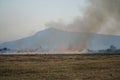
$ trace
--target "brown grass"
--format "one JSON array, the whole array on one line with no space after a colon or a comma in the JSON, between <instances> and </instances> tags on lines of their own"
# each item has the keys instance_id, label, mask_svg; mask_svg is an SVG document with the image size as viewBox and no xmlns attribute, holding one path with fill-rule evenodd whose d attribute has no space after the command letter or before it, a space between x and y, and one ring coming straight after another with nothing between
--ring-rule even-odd
<instances>
[{"instance_id":1,"label":"brown grass","mask_svg":"<svg viewBox=\"0 0 120 80\"><path fill-rule=\"evenodd\" d=\"M70 54L66 55L58 54L59 55L51 54L36 54L32 55L0 55L0 80L119 80L120 78L120 55L77 55L79 54L74 55Z\"/></svg>"}]
</instances>

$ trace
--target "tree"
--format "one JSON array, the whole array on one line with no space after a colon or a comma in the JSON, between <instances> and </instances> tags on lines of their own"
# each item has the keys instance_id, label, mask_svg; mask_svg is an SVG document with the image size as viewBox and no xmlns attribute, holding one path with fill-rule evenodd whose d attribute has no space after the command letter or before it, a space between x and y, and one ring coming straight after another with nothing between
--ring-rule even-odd
<instances>
[{"instance_id":1,"label":"tree","mask_svg":"<svg viewBox=\"0 0 120 80\"><path fill-rule=\"evenodd\" d=\"M116 47L113 45L110 46L111 51L116 51Z\"/></svg>"},{"instance_id":2,"label":"tree","mask_svg":"<svg viewBox=\"0 0 120 80\"><path fill-rule=\"evenodd\" d=\"M5 48L7 47L3 48L4 51L5 49L5 51L9 49Z\"/></svg>"}]
</instances>

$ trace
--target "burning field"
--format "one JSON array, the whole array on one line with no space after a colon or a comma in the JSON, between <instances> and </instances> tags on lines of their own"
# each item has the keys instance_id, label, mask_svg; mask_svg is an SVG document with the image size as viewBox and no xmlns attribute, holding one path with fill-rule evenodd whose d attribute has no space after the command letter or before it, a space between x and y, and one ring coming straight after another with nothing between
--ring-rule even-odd
<instances>
[{"instance_id":1,"label":"burning field","mask_svg":"<svg viewBox=\"0 0 120 80\"><path fill-rule=\"evenodd\" d=\"M77 54L26 54L20 55L16 54L12 55L0 55L0 80L119 80L120 78L120 55L112 55L114 54L105 55L103 54L99 55Z\"/></svg>"},{"instance_id":2,"label":"burning field","mask_svg":"<svg viewBox=\"0 0 120 80\"><path fill-rule=\"evenodd\" d=\"M120 80L120 22L120 0L0 0L0 80ZM102 54L95 54L100 53Z\"/></svg>"}]
</instances>

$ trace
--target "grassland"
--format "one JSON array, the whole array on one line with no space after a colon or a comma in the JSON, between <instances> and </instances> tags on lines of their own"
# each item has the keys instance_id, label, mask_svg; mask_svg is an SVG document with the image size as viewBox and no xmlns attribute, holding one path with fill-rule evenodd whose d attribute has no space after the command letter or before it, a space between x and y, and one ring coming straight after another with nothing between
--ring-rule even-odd
<instances>
[{"instance_id":1,"label":"grassland","mask_svg":"<svg viewBox=\"0 0 120 80\"><path fill-rule=\"evenodd\" d=\"M82 55L77 55L79 54L74 55L70 54L71 55L62 55L44 54L35 54L33 55L0 55L0 80L120 80L120 55Z\"/></svg>"}]
</instances>

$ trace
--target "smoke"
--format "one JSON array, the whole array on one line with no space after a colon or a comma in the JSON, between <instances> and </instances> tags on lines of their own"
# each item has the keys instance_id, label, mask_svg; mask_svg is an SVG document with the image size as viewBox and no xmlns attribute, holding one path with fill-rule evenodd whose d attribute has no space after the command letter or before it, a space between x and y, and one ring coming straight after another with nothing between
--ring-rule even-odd
<instances>
[{"instance_id":1,"label":"smoke","mask_svg":"<svg viewBox=\"0 0 120 80\"><path fill-rule=\"evenodd\" d=\"M83 13L84 13L83 16L79 16L79 15L73 20L74 21L68 24L66 24L62 21L63 22L59 21L55 22L54 21L46 23L47 28L48 27L52 27L65 30L70 31L74 31L92 33L108 34L117 35L119 35L120 33L120 0L86 0L87 3L91 3L90 4L87 8L83 8L85 9Z\"/></svg>"},{"instance_id":2,"label":"smoke","mask_svg":"<svg viewBox=\"0 0 120 80\"><path fill-rule=\"evenodd\" d=\"M73 20L74 21L68 24L66 24L62 21L60 21L54 22L54 21L46 23L47 28L48 27L52 27L68 31L78 32L91 33L107 34L110 35L120 35L120 0L85 0L87 1L85 2L90 4L85 8L83 9L85 9L83 13L84 13L83 16L79 16L79 15ZM87 48L89 43L94 36L93 34L91 35L85 36L82 40L81 42L83 43L82 47L83 50ZM76 42L80 43L81 37L79 37L73 42L77 43Z\"/></svg>"}]
</instances>

